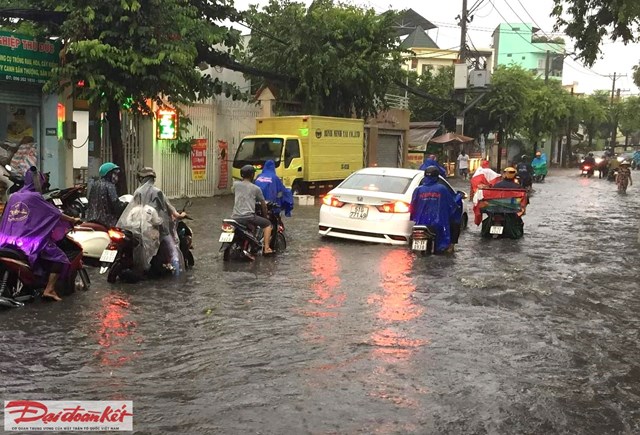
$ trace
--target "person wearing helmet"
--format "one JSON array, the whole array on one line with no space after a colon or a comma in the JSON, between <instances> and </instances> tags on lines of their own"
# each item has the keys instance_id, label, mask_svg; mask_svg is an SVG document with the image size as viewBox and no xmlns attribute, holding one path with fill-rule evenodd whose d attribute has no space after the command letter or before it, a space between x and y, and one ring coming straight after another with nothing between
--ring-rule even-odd
<instances>
[{"instance_id":1,"label":"person wearing helmet","mask_svg":"<svg viewBox=\"0 0 640 435\"><path fill-rule=\"evenodd\" d=\"M127 204L121 201L118 196L116 188L120 171L120 168L115 164L111 162L107 162L99 167L99 179L94 183L89 192L87 213L86 217L88 222L96 222L108 228L114 227Z\"/></svg>"},{"instance_id":2,"label":"person wearing helmet","mask_svg":"<svg viewBox=\"0 0 640 435\"><path fill-rule=\"evenodd\" d=\"M435 248L435 253L452 253L454 245L452 241L452 234L451 223L454 219L457 211L457 206L455 198L448 188L439 183L440 169L436 166L430 166L425 169L425 176L421 185L414 190L410 208L410 219L417 225L423 225L434 227L436 235Z\"/></svg>"},{"instance_id":3,"label":"person wearing helmet","mask_svg":"<svg viewBox=\"0 0 640 435\"><path fill-rule=\"evenodd\" d=\"M155 186L156 176L155 170L149 166L138 170L137 177L141 185L134 193L131 201L118 220L117 226L123 228L131 230L141 238L141 246L136 248L134 263L137 270L156 272L163 268L174 273L178 273L184 270L184 259L179 249L175 221L186 217L186 213L179 213L175 208L166 198L162 190Z\"/></svg>"},{"instance_id":4,"label":"person wearing helmet","mask_svg":"<svg viewBox=\"0 0 640 435\"><path fill-rule=\"evenodd\" d=\"M522 155L520 161L516 166L516 168L521 185L521 187L528 188L532 186L532 179L533 169L529 163L529 159L527 155Z\"/></svg>"},{"instance_id":5,"label":"person wearing helmet","mask_svg":"<svg viewBox=\"0 0 640 435\"><path fill-rule=\"evenodd\" d=\"M503 176L502 180L494 185L493 187L497 188L508 189L523 189L523 186L519 184L515 181L518 171L513 167L508 167L503 170Z\"/></svg>"},{"instance_id":6,"label":"person wearing helmet","mask_svg":"<svg viewBox=\"0 0 640 435\"><path fill-rule=\"evenodd\" d=\"M631 162L626 160L621 162L616 178L616 182L618 187L618 191L622 193L626 193L627 187L632 184L631 169Z\"/></svg>"},{"instance_id":7,"label":"person wearing helmet","mask_svg":"<svg viewBox=\"0 0 640 435\"><path fill-rule=\"evenodd\" d=\"M264 229L264 235L263 254L270 254L274 252L270 247L272 228L271 222L266 218L261 216L257 216L255 212L256 203L261 203L262 216L268 216L267 204L261 189L253 182L256 170L252 165L245 165L239 170L243 181L234 181L232 188L235 196L233 209L231 218L245 225L250 224Z\"/></svg>"},{"instance_id":8,"label":"person wearing helmet","mask_svg":"<svg viewBox=\"0 0 640 435\"><path fill-rule=\"evenodd\" d=\"M537 150L535 157L531 163L533 170L533 174L535 178L536 176L536 181L544 181L548 172L547 163L547 159L545 154Z\"/></svg>"}]
</instances>

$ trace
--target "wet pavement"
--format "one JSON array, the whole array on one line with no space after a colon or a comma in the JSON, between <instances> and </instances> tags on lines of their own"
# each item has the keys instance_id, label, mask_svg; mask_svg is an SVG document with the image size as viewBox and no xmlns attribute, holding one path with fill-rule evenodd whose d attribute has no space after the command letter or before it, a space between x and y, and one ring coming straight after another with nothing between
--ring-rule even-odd
<instances>
[{"instance_id":1,"label":"wet pavement","mask_svg":"<svg viewBox=\"0 0 640 435\"><path fill-rule=\"evenodd\" d=\"M317 234L318 207L298 207L287 224L289 247L285 254L251 263L223 263L217 244L220 221L231 210L231 197L197 200L193 205L196 269L175 280L110 285L92 269L93 287L89 292L74 294L61 303L34 303L23 309L0 312L0 399L133 400L135 433L244 434L404 433L501 434L631 434L640 433L640 274L637 270L639 251L640 187L631 187L627 196L618 195L614 184L603 180L578 178L578 170L553 172L537 189L525 219L525 237L520 240L482 240L474 224L462 235L454 257L416 258L405 248L320 239Z\"/></svg>"}]
</instances>

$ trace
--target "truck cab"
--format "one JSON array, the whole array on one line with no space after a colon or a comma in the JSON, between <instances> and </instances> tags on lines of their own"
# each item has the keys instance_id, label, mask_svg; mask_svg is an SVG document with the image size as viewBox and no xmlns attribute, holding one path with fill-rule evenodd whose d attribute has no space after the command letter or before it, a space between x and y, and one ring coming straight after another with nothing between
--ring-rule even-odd
<instances>
[{"instance_id":1,"label":"truck cab","mask_svg":"<svg viewBox=\"0 0 640 435\"><path fill-rule=\"evenodd\" d=\"M232 164L232 175L234 179L240 180L240 169L245 165L253 165L256 169L256 176L261 172L267 159L275 161L276 174L280 177L287 188L292 188L296 181L304 179L304 157L300 139L296 136L280 135L253 135L243 138L239 146Z\"/></svg>"}]
</instances>

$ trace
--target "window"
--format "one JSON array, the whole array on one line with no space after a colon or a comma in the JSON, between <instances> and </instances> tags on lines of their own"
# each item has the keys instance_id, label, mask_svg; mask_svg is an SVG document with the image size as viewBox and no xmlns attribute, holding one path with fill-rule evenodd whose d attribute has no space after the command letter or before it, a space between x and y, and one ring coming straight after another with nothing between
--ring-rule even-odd
<instances>
[{"instance_id":1,"label":"window","mask_svg":"<svg viewBox=\"0 0 640 435\"><path fill-rule=\"evenodd\" d=\"M411 183L412 178L408 178L396 176L391 176L375 174L354 174L344 181L339 187L345 189L372 191L377 191L400 194L405 193Z\"/></svg>"},{"instance_id":2,"label":"window","mask_svg":"<svg viewBox=\"0 0 640 435\"><path fill-rule=\"evenodd\" d=\"M411 69L417 69L418 63L418 59L416 58L412 58L411 61Z\"/></svg>"},{"instance_id":3,"label":"window","mask_svg":"<svg viewBox=\"0 0 640 435\"><path fill-rule=\"evenodd\" d=\"M19 171L23 173L27 171L30 166L39 165L39 145L38 141L39 121L39 110L37 107L23 106L17 106L5 104L0 104L0 141L3 145L0 149L0 161L2 165L9 164Z\"/></svg>"},{"instance_id":4,"label":"window","mask_svg":"<svg viewBox=\"0 0 640 435\"><path fill-rule=\"evenodd\" d=\"M509 53L508 52L507 57L512 57L512 55L513 54Z\"/></svg>"},{"instance_id":5,"label":"window","mask_svg":"<svg viewBox=\"0 0 640 435\"><path fill-rule=\"evenodd\" d=\"M544 70L545 69L546 59L538 59L538 69Z\"/></svg>"},{"instance_id":6,"label":"window","mask_svg":"<svg viewBox=\"0 0 640 435\"><path fill-rule=\"evenodd\" d=\"M287 139L285 146L285 167L288 168L291 164L291 163L294 158L300 158L300 150L299 143L297 139Z\"/></svg>"},{"instance_id":7,"label":"window","mask_svg":"<svg viewBox=\"0 0 640 435\"><path fill-rule=\"evenodd\" d=\"M280 157L283 144L283 140L279 138L260 138L256 139L244 139L240 144L234 162L234 167L240 167L246 164L262 164L268 160L274 160L276 167L280 166Z\"/></svg>"}]
</instances>

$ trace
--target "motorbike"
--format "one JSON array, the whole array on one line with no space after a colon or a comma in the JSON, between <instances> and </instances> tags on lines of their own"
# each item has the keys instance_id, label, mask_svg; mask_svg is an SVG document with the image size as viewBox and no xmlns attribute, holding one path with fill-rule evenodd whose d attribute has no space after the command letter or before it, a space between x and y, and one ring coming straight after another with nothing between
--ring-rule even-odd
<instances>
[{"instance_id":1,"label":"motorbike","mask_svg":"<svg viewBox=\"0 0 640 435\"><path fill-rule=\"evenodd\" d=\"M16 192L21 189L24 185L24 176L17 171L10 165L5 165L5 169L8 173L8 178L13 184L8 191L8 196Z\"/></svg>"},{"instance_id":2,"label":"motorbike","mask_svg":"<svg viewBox=\"0 0 640 435\"><path fill-rule=\"evenodd\" d=\"M593 176L595 170L594 165L587 163L583 163L581 166L581 176L589 178Z\"/></svg>"},{"instance_id":3,"label":"motorbike","mask_svg":"<svg viewBox=\"0 0 640 435\"><path fill-rule=\"evenodd\" d=\"M7 245L0 249L0 306L7 308L23 307L25 303L33 300L41 295L47 283L47 276L36 275L25 253L15 246ZM58 242L58 246L67 254L70 264L66 278L58 280L56 290L59 295L64 295L74 292L79 278L83 290L88 290L91 284L89 276L83 265L82 256L82 248L68 236Z\"/></svg>"},{"instance_id":4,"label":"motorbike","mask_svg":"<svg viewBox=\"0 0 640 435\"><path fill-rule=\"evenodd\" d=\"M435 253L435 247L436 233L435 229L430 226L422 225L414 225L411 237L411 250L419 255L424 256Z\"/></svg>"},{"instance_id":5,"label":"motorbike","mask_svg":"<svg viewBox=\"0 0 640 435\"><path fill-rule=\"evenodd\" d=\"M88 200L85 195L85 187L81 185L63 189L54 189L42 194L44 198L62 211L69 216L83 218L85 217L88 204Z\"/></svg>"},{"instance_id":6,"label":"motorbike","mask_svg":"<svg viewBox=\"0 0 640 435\"><path fill-rule=\"evenodd\" d=\"M223 253L223 261L228 261L232 259L246 259L252 261L263 252L264 233L262 228L242 224L233 219L224 219L221 229L222 230L219 241L222 245L220 249ZM277 204L273 202L268 202L267 207L268 219L270 220L272 228L272 235L270 243L270 248L276 252L283 252L286 248L285 228ZM260 204L256 204L256 215L262 216L262 208Z\"/></svg>"},{"instance_id":7,"label":"motorbike","mask_svg":"<svg viewBox=\"0 0 640 435\"><path fill-rule=\"evenodd\" d=\"M85 264L96 267L100 266L100 259L102 254L112 241L109 235L109 229L101 224L96 222L84 222L74 227L72 232L67 235L82 246ZM132 195L122 195L119 199L123 202L127 203L131 201Z\"/></svg>"},{"instance_id":8,"label":"motorbike","mask_svg":"<svg viewBox=\"0 0 640 435\"><path fill-rule=\"evenodd\" d=\"M613 169L609 169L607 176L607 180L613 182L615 182L617 178L618 172L618 168L611 168Z\"/></svg>"},{"instance_id":9,"label":"motorbike","mask_svg":"<svg viewBox=\"0 0 640 435\"><path fill-rule=\"evenodd\" d=\"M481 236L485 238L512 238L514 239L522 237L524 224L521 217L520 217L515 213L501 213L485 212L488 216L483 220L481 230Z\"/></svg>"},{"instance_id":10,"label":"motorbike","mask_svg":"<svg viewBox=\"0 0 640 435\"><path fill-rule=\"evenodd\" d=\"M134 266L134 250L142 243L138 236L129 230L118 228L110 228L107 233L111 241L100 256L100 274L107 274L107 281L114 284L118 278L128 282L138 282L142 277L135 274L132 270ZM176 230L178 234L178 244L185 261L185 266L188 270L193 267L195 262L192 252L192 239L193 233L186 223L179 221ZM166 252L159 252L151 259L151 268L145 273L149 277L160 277L174 272L165 266L170 262L165 256ZM182 211L192 204L189 200ZM192 220L188 215L185 219Z\"/></svg>"}]
</instances>

